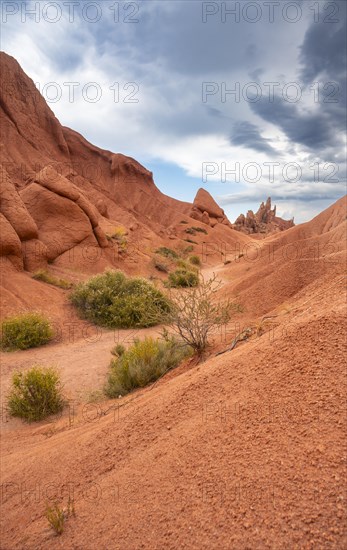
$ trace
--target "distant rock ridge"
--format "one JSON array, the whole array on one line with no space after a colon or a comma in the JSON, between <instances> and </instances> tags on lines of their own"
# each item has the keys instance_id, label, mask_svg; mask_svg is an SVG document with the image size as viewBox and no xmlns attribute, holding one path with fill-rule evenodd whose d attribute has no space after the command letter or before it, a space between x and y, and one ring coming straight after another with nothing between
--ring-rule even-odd
<instances>
[{"instance_id":1,"label":"distant rock ridge","mask_svg":"<svg viewBox=\"0 0 347 550\"><path fill-rule=\"evenodd\" d=\"M276 216L276 206L271 210L271 198L269 197L266 202L262 202L258 210L255 214L252 210L248 211L246 217L243 213L238 217L233 225L234 229L248 234L261 233L265 234L283 231L294 226L294 218L290 220L285 220Z\"/></svg>"}]
</instances>

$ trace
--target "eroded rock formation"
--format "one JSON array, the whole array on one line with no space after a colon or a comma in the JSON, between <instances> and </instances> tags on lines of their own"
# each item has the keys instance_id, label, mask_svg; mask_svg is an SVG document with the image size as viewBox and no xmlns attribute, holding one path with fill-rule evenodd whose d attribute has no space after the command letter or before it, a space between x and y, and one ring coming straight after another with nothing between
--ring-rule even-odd
<instances>
[{"instance_id":1,"label":"eroded rock formation","mask_svg":"<svg viewBox=\"0 0 347 550\"><path fill-rule=\"evenodd\" d=\"M233 228L237 230L248 234L257 233L270 233L282 231L294 226L294 219L290 220L285 220L276 216L276 205L272 210L271 205L271 198L269 197L266 202L262 202L258 210L255 214L252 210L248 211L246 217L243 213L239 216L233 225Z\"/></svg>"}]
</instances>

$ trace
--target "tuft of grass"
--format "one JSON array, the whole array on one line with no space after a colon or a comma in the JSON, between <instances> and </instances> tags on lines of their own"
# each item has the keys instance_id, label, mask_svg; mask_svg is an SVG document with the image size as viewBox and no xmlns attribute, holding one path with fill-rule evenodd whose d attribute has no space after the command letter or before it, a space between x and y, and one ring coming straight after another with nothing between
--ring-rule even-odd
<instances>
[{"instance_id":1,"label":"tuft of grass","mask_svg":"<svg viewBox=\"0 0 347 550\"><path fill-rule=\"evenodd\" d=\"M43 345L50 341L53 337L54 333L49 321L39 313L32 312L22 314L5 319L2 324L1 331L1 348L7 351L18 350L23 350Z\"/></svg>"},{"instance_id":2,"label":"tuft of grass","mask_svg":"<svg viewBox=\"0 0 347 550\"><path fill-rule=\"evenodd\" d=\"M161 322L164 316L170 312L170 301L163 293L147 280L140 278L127 278L121 271L106 271L105 273L95 276L88 281L77 285L70 297L71 302L75 305L83 317L101 326L109 328L128 328L153 326Z\"/></svg>"},{"instance_id":3,"label":"tuft of grass","mask_svg":"<svg viewBox=\"0 0 347 550\"><path fill-rule=\"evenodd\" d=\"M74 501L69 497L67 508L63 509L59 507L58 503L56 503L52 506L47 505L45 514L49 524L56 534L56 535L60 535L64 532L65 524L66 520L71 516L75 516Z\"/></svg>"},{"instance_id":4,"label":"tuft of grass","mask_svg":"<svg viewBox=\"0 0 347 550\"><path fill-rule=\"evenodd\" d=\"M169 274L168 281L168 286L173 288L186 287L194 287L198 286L199 282L199 277L197 271L190 271L186 269L182 268Z\"/></svg>"},{"instance_id":5,"label":"tuft of grass","mask_svg":"<svg viewBox=\"0 0 347 550\"><path fill-rule=\"evenodd\" d=\"M127 240L126 236L127 232L126 228L122 226L115 226L111 234L106 234L107 239L110 241L114 240L118 243L120 250L125 251L127 246Z\"/></svg>"},{"instance_id":6,"label":"tuft of grass","mask_svg":"<svg viewBox=\"0 0 347 550\"><path fill-rule=\"evenodd\" d=\"M191 350L189 346L181 342L169 337L165 340L156 340L149 337L142 340L136 340L132 346L118 357L111 361L109 374L105 390L107 396L113 398L125 395L136 388L145 386L156 380L171 369L176 367L183 359L191 354Z\"/></svg>"},{"instance_id":7,"label":"tuft of grass","mask_svg":"<svg viewBox=\"0 0 347 550\"><path fill-rule=\"evenodd\" d=\"M53 506L48 506L45 513L47 519L50 526L54 531L57 535L61 535L64 531L65 521L66 518L64 512L56 502Z\"/></svg>"},{"instance_id":8,"label":"tuft of grass","mask_svg":"<svg viewBox=\"0 0 347 550\"><path fill-rule=\"evenodd\" d=\"M70 289L73 285L72 283L64 279L61 279L54 276L49 273L48 271L44 270L37 270L32 276L33 279L41 281L63 289Z\"/></svg>"},{"instance_id":9,"label":"tuft of grass","mask_svg":"<svg viewBox=\"0 0 347 550\"><path fill-rule=\"evenodd\" d=\"M189 243L196 244L197 246L198 242L193 240L189 238L185 239L184 240L184 241Z\"/></svg>"},{"instance_id":10,"label":"tuft of grass","mask_svg":"<svg viewBox=\"0 0 347 550\"><path fill-rule=\"evenodd\" d=\"M44 368L39 366L35 366L26 372L18 372L13 374L12 383L12 387L8 396L8 409L11 415L22 418L28 421L38 421L43 419L62 410L64 406L64 401L62 395L62 388L59 375L54 368Z\"/></svg>"},{"instance_id":11,"label":"tuft of grass","mask_svg":"<svg viewBox=\"0 0 347 550\"><path fill-rule=\"evenodd\" d=\"M179 258L179 256L177 252L167 247L159 247L155 252L167 258L174 259L176 259L175 260Z\"/></svg>"},{"instance_id":12,"label":"tuft of grass","mask_svg":"<svg viewBox=\"0 0 347 550\"><path fill-rule=\"evenodd\" d=\"M201 266L201 261L198 255L193 255L189 257L189 262L195 266Z\"/></svg>"}]
</instances>

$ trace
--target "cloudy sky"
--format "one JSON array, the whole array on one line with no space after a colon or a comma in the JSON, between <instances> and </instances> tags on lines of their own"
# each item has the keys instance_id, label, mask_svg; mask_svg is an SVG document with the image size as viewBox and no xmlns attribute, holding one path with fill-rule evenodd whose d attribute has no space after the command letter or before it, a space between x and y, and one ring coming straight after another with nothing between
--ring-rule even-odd
<instances>
[{"instance_id":1,"label":"cloudy sky","mask_svg":"<svg viewBox=\"0 0 347 550\"><path fill-rule=\"evenodd\" d=\"M3 0L1 49L14 56L37 85L52 109L63 124L77 130L93 143L104 148L132 156L153 171L155 182L162 191L179 199L192 201L198 188L204 186L224 208L231 220L271 196L280 216L295 218L296 223L308 220L344 194L346 182L345 153L346 103L346 1L250 1L202 2L198 0L139 0L132 2L66 0L54 2L38 1L16 2Z\"/></svg>"}]
</instances>

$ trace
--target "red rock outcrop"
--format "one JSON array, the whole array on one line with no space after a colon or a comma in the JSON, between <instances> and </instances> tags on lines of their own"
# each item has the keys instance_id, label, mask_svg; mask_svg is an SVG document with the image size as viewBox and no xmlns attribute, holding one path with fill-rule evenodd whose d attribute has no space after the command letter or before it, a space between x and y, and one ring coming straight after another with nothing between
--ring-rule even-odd
<instances>
[{"instance_id":1,"label":"red rock outcrop","mask_svg":"<svg viewBox=\"0 0 347 550\"><path fill-rule=\"evenodd\" d=\"M46 266L47 262L64 267L71 267L71 257L78 258L78 269L82 271L97 270L97 266L119 265L115 242L110 239L113 228L121 225L129 229L129 270L144 260L150 261L149 242L154 249L170 240L185 239L177 230L182 218L189 224L190 216L211 227L217 226L218 239L231 245L242 237L229 229L230 224L223 211L206 191L200 189L193 204L172 199L159 191L153 180L153 174L134 159L121 154L99 149L76 132L61 125L30 79L13 57L0 52L0 68L4 85L0 87L0 122L1 128L0 159L5 175L1 177L1 212L5 218L2 223L6 229L8 243L3 245L2 252L5 264L29 271ZM85 259L84 246L97 249L90 256L99 258L93 265ZM204 241L215 240L216 232L212 235L204 233Z\"/></svg>"},{"instance_id":2,"label":"red rock outcrop","mask_svg":"<svg viewBox=\"0 0 347 550\"><path fill-rule=\"evenodd\" d=\"M219 207L219 206L208 192L202 188L200 188L197 193L194 200L191 210L189 214L192 218L212 227L213 227L218 223L223 223L227 225L231 225L226 216L223 209Z\"/></svg>"},{"instance_id":3,"label":"red rock outcrop","mask_svg":"<svg viewBox=\"0 0 347 550\"><path fill-rule=\"evenodd\" d=\"M267 203L262 202L258 210L255 214L252 210L248 211L246 217L242 214L238 217L233 225L233 228L239 231L249 234L260 233L267 234L286 230L294 226L294 219L290 220L285 220L276 216L276 206L271 210L271 198L269 197L266 202Z\"/></svg>"}]
</instances>

